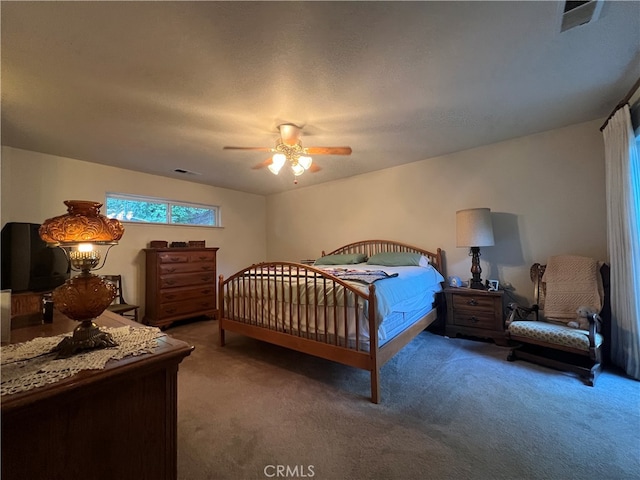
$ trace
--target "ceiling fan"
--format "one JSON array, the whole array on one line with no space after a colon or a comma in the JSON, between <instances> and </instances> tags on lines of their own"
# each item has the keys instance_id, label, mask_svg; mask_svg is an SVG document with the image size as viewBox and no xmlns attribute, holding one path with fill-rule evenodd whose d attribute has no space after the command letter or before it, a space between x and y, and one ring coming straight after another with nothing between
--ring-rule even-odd
<instances>
[{"instance_id":1,"label":"ceiling fan","mask_svg":"<svg viewBox=\"0 0 640 480\"><path fill-rule=\"evenodd\" d=\"M302 175L305 171L318 172L321 168L312 162L310 155L350 155L352 151L351 147L303 147L300 139L302 128L296 125L287 123L277 126L280 133L280 138L276 140L275 147L247 147L225 146L222 149L229 150L245 150L266 151L274 153L271 157L251 168L256 169L267 167L273 174L277 175L286 162L288 161L295 177Z\"/></svg>"}]
</instances>

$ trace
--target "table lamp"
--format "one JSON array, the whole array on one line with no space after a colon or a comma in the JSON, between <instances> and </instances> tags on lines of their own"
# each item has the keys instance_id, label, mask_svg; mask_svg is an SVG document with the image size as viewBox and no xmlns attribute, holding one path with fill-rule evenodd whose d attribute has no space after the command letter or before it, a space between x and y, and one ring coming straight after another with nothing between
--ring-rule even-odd
<instances>
[{"instance_id":1,"label":"table lamp","mask_svg":"<svg viewBox=\"0 0 640 480\"><path fill-rule=\"evenodd\" d=\"M456 212L456 233L457 247L470 247L469 255L472 256L472 263L471 270L472 276L470 288L477 289L486 289L482 282L481 275L480 258L480 247L493 246L494 240L491 216L491 212L489 208L476 208L461 210Z\"/></svg>"},{"instance_id":2,"label":"table lamp","mask_svg":"<svg viewBox=\"0 0 640 480\"><path fill-rule=\"evenodd\" d=\"M68 317L81 323L74 330L72 336L64 338L55 348L58 358L65 358L82 351L109 347L117 345L110 334L101 331L93 320L102 314L116 296L115 285L90 272L104 267L109 249L118 243L124 232L121 222L116 219L109 219L100 213L101 202L69 200L64 202L68 209L67 214L45 220L39 230L39 235L49 246L63 248L72 269L81 273L71 278L54 290L52 296L55 308ZM106 249L101 255L100 249Z\"/></svg>"}]
</instances>

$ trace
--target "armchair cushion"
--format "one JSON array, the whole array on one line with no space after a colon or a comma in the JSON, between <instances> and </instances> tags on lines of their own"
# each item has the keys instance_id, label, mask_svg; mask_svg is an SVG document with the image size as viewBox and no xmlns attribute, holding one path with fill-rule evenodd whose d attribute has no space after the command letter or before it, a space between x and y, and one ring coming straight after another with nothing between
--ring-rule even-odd
<instances>
[{"instance_id":1,"label":"armchair cushion","mask_svg":"<svg viewBox=\"0 0 640 480\"><path fill-rule=\"evenodd\" d=\"M508 328L510 335L521 337L525 337L544 342L574 348L588 352L589 350L589 332L585 330L571 328L564 325L540 321L525 321L519 320L511 323ZM595 340L597 348L603 343L603 336L597 332Z\"/></svg>"}]
</instances>

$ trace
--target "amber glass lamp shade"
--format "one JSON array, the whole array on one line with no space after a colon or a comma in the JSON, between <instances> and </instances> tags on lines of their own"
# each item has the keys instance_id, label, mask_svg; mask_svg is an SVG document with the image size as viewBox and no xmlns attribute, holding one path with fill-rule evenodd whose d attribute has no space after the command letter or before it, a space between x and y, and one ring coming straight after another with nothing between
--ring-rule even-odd
<instances>
[{"instance_id":1,"label":"amber glass lamp shade","mask_svg":"<svg viewBox=\"0 0 640 480\"><path fill-rule=\"evenodd\" d=\"M72 337L67 337L53 350L58 351L58 357L67 357L82 351L109 347L118 345L109 334L100 330L93 320L102 314L116 296L116 286L91 272L100 263L100 254L92 249L94 245L109 245L109 248L118 243L124 232L121 222L116 219L109 219L100 213L101 202L70 200L64 202L68 210L67 214L48 219L41 226L39 232L41 238L51 246L64 248L72 268L82 272L68 280L53 291L52 298L56 309L68 317L81 323L74 331Z\"/></svg>"},{"instance_id":2,"label":"amber glass lamp shade","mask_svg":"<svg viewBox=\"0 0 640 480\"><path fill-rule=\"evenodd\" d=\"M61 246L85 243L103 244L116 243L120 240L124 233L124 228L118 219L110 219L99 213L103 203L90 201L76 200L68 200L63 202L67 207L67 213L46 220L39 229L39 233L42 240L53 246L61 245Z\"/></svg>"}]
</instances>

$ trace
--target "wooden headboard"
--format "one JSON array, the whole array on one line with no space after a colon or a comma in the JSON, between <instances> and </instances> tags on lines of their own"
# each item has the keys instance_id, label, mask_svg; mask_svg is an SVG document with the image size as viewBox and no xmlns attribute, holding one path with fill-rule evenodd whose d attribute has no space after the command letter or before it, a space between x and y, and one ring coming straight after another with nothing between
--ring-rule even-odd
<instances>
[{"instance_id":1,"label":"wooden headboard","mask_svg":"<svg viewBox=\"0 0 640 480\"><path fill-rule=\"evenodd\" d=\"M427 257L432 265L443 275L442 251L439 247L435 253L416 247L395 241L383 240L365 240L346 245L328 253L322 252L322 256L336 254L340 254L363 253L370 257L375 254L385 252L403 252L418 253Z\"/></svg>"}]
</instances>

